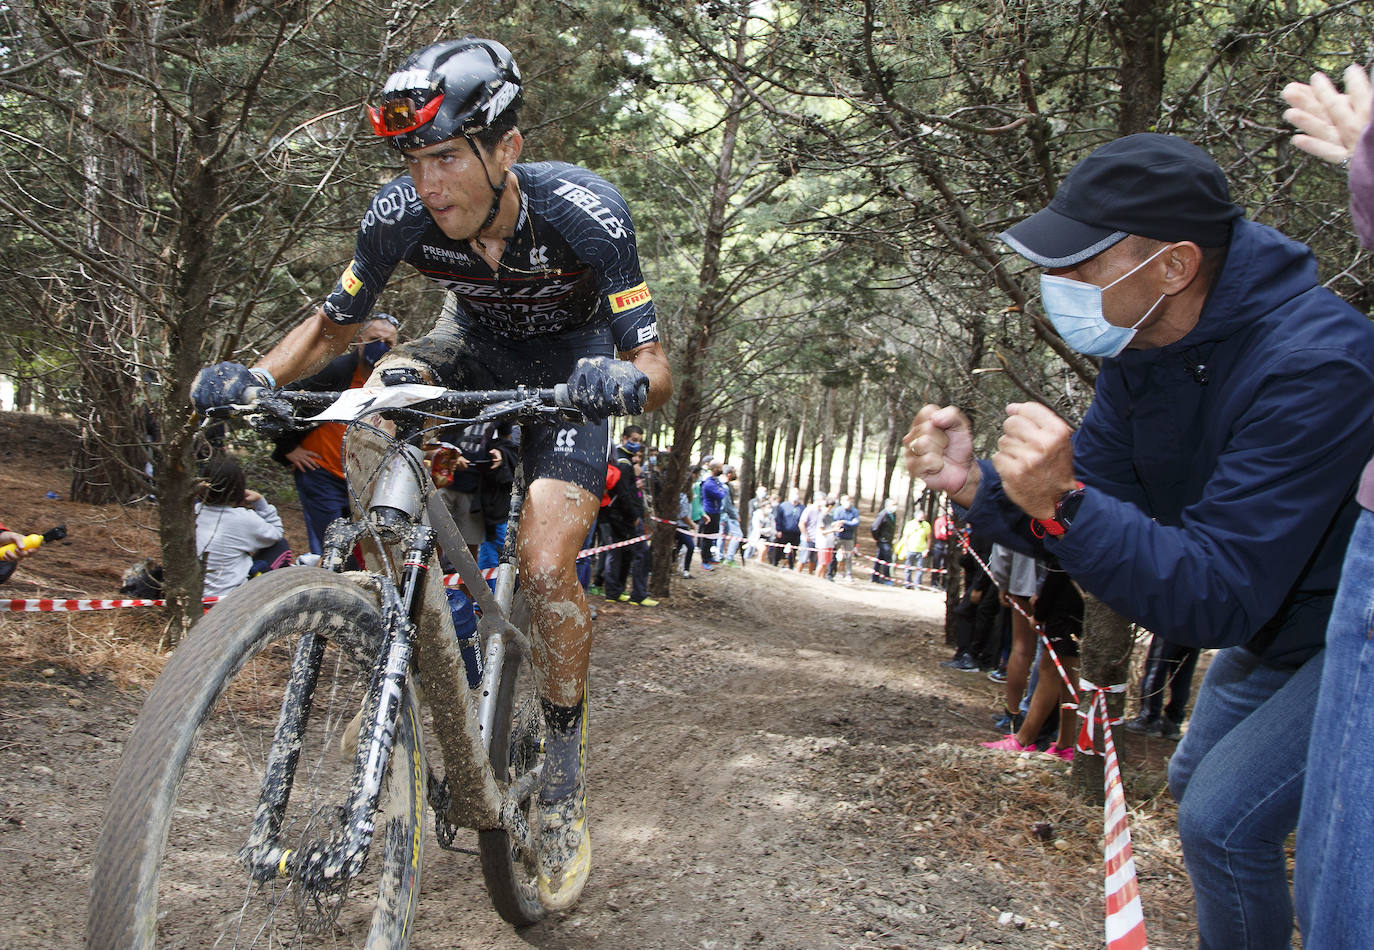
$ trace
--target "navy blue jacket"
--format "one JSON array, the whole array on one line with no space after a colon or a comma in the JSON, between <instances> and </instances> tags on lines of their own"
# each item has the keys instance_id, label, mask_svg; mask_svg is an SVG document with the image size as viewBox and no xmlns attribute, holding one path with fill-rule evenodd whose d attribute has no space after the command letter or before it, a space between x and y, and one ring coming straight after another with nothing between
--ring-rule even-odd
<instances>
[{"instance_id":1,"label":"navy blue jacket","mask_svg":"<svg viewBox=\"0 0 1374 950\"><path fill-rule=\"evenodd\" d=\"M800 519L805 507L798 503L790 501L784 501L776 507L774 517L776 530L780 532L798 532L800 527Z\"/></svg>"},{"instance_id":2,"label":"navy blue jacket","mask_svg":"<svg viewBox=\"0 0 1374 950\"><path fill-rule=\"evenodd\" d=\"M1297 666L1320 650L1347 542L1358 510L1352 497L1361 471L1374 446L1374 324L1318 284L1316 262L1308 248L1263 225L1241 219L1236 223L1225 264L1193 330L1176 343L1104 360L1096 384L1096 397L1075 437L1075 468L1088 489L1071 529L1060 539L1035 540L1026 517L1006 496L991 463L981 462L983 479L968 519L1018 551L1054 554L1072 577L1111 608L1178 644L1217 648L1244 645L1273 666Z\"/></svg>"},{"instance_id":3,"label":"navy blue jacket","mask_svg":"<svg viewBox=\"0 0 1374 950\"><path fill-rule=\"evenodd\" d=\"M701 498L704 513L710 517L721 513L724 500L727 494L725 487L716 476L712 475L703 480L702 485Z\"/></svg>"}]
</instances>

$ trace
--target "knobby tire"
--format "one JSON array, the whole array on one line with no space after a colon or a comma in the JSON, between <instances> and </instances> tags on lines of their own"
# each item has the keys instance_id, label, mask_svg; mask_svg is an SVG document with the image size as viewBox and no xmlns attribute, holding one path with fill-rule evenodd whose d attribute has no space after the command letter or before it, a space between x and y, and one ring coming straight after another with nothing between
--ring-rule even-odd
<instances>
[{"instance_id":1,"label":"knobby tire","mask_svg":"<svg viewBox=\"0 0 1374 950\"><path fill-rule=\"evenodd\" d=\"M497 782L506 782L532 767L542 753L543 719L537 696L531 658L525 655L514 641L508 639L501 674L496 685L493 731L489 748L490 760ZM532 863L522 861L508 832L499 829L479 832L479 848L484 878L490 899L501 918L518 927L528 926L544 918L546 911L538 895L536 872ZM528 636L530 627L528 604L521 592L517 592L511 608L511 623ZM521 804L527 820L533 820L533 795Z\"/></svg>"},{"instance_id":2,"label":"knobby tire","mask_svg":"<svg viewBox=\"0 0 1374 950\"><path fill-rule=\"evenodd\" d=\"M263 574L228 596L202 618L176 650L150 692L121 759L94 862L87 935L90 950L145 948L164 946L245 947L349 946L401 950L408 944L419 892L424 767L415 698L408 689L366 863L343 895L332 895L322 904L291 880L254 884L238 858L257 805L264 759L271 744L295 641L307 629L328 640L280 839L287 846L328 838L348 790L354 759L339 750L339 741L362 704L382 628L374 596L353 582L317 568L299 567Z\"/></svg>"}]
</instances>

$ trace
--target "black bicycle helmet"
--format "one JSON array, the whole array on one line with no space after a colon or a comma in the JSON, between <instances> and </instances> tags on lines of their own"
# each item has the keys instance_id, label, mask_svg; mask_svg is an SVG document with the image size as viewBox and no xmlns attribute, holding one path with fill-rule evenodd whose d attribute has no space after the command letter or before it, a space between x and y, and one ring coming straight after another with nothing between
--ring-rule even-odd
<instances>
[{"instance_id":1,"label":"black bicycle helmet","mask_svg":"<svg viewBox=\"0 0 1374 950\"><path fill-rule=\"evenodd\" d=\"M387 137L394 148L403 151L432 145L461 135L470 140L472 135L494 125L504 114L516 111L523 101L520 72L509 50L497 41L469 36L462 39L437 43L411 54L384 85L380 108L368 107L373 127L377 135Z\"/></svg>"}]
</instances>

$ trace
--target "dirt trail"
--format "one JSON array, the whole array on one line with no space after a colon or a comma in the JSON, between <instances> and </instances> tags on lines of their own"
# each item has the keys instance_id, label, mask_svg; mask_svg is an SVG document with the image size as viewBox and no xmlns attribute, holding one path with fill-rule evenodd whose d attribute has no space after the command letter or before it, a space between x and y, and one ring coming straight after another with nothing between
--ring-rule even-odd
<instances>
[{"instance_id":1,"label":"dirt trail","mask_svg":"<svg viewBox=\"0 0 1374 950\"><path fill-rule=\"evenodd\" d=\"M939 597L865 584L838 585L755 566L685 581L662 608L606 606L597 622L592 687L590 806L596 865L582 905L575 913L516 934L487 906L476 858L428 846L417 948L620 948L1092 947L1101 943L1100 812L1063 797L1062 765L977 750L995 688L982 679L939 669ZM121 743L137 710L138 690L118 689L103 678L13 669L0 689L0 860L0 946L79 947L90 854ZM1153 946L1184 946L1183 924L1151 914ZM1142 875L1159 879L1175 862L1162 818L1158 862L1142 854ZM1037 841L1029 833L1034 821L1051 821L1058 845ZM998 922L1005 911L1018 915L1025 929Z\"/></svg>"},{"instance_id":2,"label":"dirt trail","mask_svg":"<svg viewBox=\"0 0 1374 950\"><path fill-rule=\"evenodd\" d=\"M416 947L641 950L645 948L1085 948L1102 946L1101 810L1068 797L1062 762L983 751L998 688L982 678L944 669L941 597L870 584L834 584L758 565L681 581L658 609L606 604L596 622L591 687L590 810L595 866L582 904L575 912L517 933L497 918L485 898L477 857L441 851L428 834ZM89 863L121 746L155 668L156 617L119 613L0 617L0 947L78 948L83 942ZM1168 949L1192 945L1191 907L1160 771L1166 742L1128 743L1123 755L1151 946ZM62 550L94 578L82 589L75 571L65 581L92 596L112 596L107 579L127 554ZM82 516L77 506L59 502L68 521Z\"/></svg>"}]
</instances>

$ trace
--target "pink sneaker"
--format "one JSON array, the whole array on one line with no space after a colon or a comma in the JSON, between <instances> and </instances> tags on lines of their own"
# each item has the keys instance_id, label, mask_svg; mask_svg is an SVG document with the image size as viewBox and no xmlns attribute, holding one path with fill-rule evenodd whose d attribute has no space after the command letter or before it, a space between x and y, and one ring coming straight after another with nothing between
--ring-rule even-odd
<instances>
[{"instance_id":1,"label":"pink sneaker","mask_svg":"<svg viewBox=\"0 0 1374 950\"><path fill-rule=\"evenodd\" d=\"M1017 740L1015 734L1008 734L1000 740L981 743L983 747L991 749L1019 752L1035 751L1035 747L1033 744L1022 746Z\"/></svg>"},{"instance_id":2,"label":"pink sneaker","mask_svg":"<svg viewBox=\"0 0 1374 950\"><path fill-rule=\"evenodd\" d=\"M1062 748L1058 747L1057 743L1053 743L1045 750L1044 754L1060 759L1066 762L1073 762L1076 753L1074 747Z\"/></svg>"}]
</instances>

